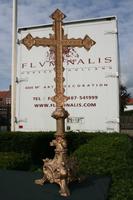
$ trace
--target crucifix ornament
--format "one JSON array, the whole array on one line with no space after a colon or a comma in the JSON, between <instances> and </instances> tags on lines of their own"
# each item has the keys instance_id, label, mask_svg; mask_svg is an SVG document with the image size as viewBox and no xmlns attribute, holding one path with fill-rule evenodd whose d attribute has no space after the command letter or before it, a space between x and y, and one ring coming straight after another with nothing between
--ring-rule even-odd
<instances>
[{"instance_id":1,"label":"crucifix ornament","mask_svg":"<svg viewBox=\"0 0 133 200\"><path fill-rule=\"evenodd\" d=\"M59 192L61 196L69 196L70 192L68 186L69 182L74 181L74 171L75 171L72 160L67 157L67 143L65 137L65 119L69 116L68 112L64 108L64 102L68 100L68 97L64 95L64 89L63 84L64 80L63 73L64 70L63 65L63 48L70 47L84 47L88 52L95 43L87 34L83 39L79 38L78 39L72 38L68 39L68 35L64 35L64 30L62 26L63 22L62 21L66 16L58 9L50 16L54 20L52 28L54 34L49 34L49 38L43 37L44 38L34 37L29 33L26 37L21 40L21 44L25 45L25 46L29 51L33 46L38 47L42 46L45 47L54 48L55 50L55 78L56 87L55 88L55 96L51 97L51 99L56 105L56 110L52 113L52 117L56 119L56 131L55 138L50 144L51 146L55 146L55 155L53 159L48 159L47 157L44 161L43 170L44 177L40 179L35 181L38 184L44 185L44 182L56 183L61 187Z\"/></svg>"}]
</instances>

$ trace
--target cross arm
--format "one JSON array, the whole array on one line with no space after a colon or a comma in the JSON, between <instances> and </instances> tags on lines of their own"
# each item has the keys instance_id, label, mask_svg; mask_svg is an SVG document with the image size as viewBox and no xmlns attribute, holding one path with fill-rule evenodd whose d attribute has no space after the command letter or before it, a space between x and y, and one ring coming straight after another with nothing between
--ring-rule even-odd
<instances>
[{"instance_id":1,"label":"cross arm","mask_svg":"<svg viewBox=\"0 0 133 200\"><path fill-rule=\"evenodd\" d=\"M87 50L88 50L92 47L90 46L93 46L96 42L91 39L87 34L84 38L84 39L79 38L77 39L72 38L70 39L64 39L63 42L63 46L65 46L70 47L68 46L75 47L83 47Z\"/></svg>"},{"instance_id":2,"label":"cross arm","mask_svg":"<svg viewBox=\"0 0 133 200\"><path fill-rule=\"evenodd\" d=\"M44 38L35 37L35 38L29 33L26 37L21 40L20 43L21 43L26 46L26 47L29 51L33 46L39 47L40 46L46 47L47 46L52 46L56 45L56 42L50 33L50 38L42 37Z\"/></svg>"}]
</instances>

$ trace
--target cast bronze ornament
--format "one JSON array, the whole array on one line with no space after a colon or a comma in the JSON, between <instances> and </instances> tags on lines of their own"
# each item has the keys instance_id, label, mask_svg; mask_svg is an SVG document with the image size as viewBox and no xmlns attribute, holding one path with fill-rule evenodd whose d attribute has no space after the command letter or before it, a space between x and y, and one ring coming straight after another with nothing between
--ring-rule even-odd
<instances>
[{"instance_id":1,"label":"cast bronze ornament","mask_svg":"<svg viewBox=\"0 0 133 200\"><path fill-rule=\"evenodd\" d=\"M64 70L63 65L63 48L70 47L84 47L88 51L96 43L87 35L85 35L84 39L79 38L77 39L73 38L69 39L67 35L64 35L64 30L62 26L63 22L62 21L66 16L58 9L50 16L54 20L52 29L55 33L49 35L49 38L45 38L34 37L29 33L26 37L21 40L21 42L29 51L33 46L38 47L42 46L45 47L47 46L55 49L55 81L56 85L55 90L55 96L50 99L55 102L56 106L56 110L52 113L52 117L56 119L56 131L55 138L50 144L51 146L55 146L55 156L52 160L47 158L44 160L43 170L43 174L44 174L43 178L35 181L38 184L44 184L44 182L57 183L60 187L60 191L59 191L61 196L69 196L70 192L68 186L69 182L70 182L75 178L73 174L74 169L73 168L73 163L69 159L67 155L67 143L65 137L65 119L69 116L68 112L64 108L64 102L69 99L64 94L64 88L63 84L64 80L63 73Z\"/></svg>"}]
</instances>

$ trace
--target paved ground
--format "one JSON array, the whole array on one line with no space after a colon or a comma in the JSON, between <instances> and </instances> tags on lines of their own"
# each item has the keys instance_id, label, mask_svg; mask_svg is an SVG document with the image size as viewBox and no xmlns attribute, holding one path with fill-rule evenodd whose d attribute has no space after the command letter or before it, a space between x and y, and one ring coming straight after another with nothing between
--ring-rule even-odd
<instances>
[{"instance_id":1,"label":"paved ground","mask_svg":"<svg viewBox=\"0 0 133 200\"><path fill-rule=\"evenodd\" d=\"M106 200L111 180L109 177L92 177L92 176L85 180L81 183L72 183L70 186L71 196L66 198L65 197L61 197L58 192L59 191L59 187L55 184L46 184L43 186L39 186L35 184L34 185L34 180L40 178L42 174L38 173L34 173L19 171L14 171L0 170L0 200L80 200L84 199L89 200L87 199L94 200Z\"/></svg>"}]
</instances>

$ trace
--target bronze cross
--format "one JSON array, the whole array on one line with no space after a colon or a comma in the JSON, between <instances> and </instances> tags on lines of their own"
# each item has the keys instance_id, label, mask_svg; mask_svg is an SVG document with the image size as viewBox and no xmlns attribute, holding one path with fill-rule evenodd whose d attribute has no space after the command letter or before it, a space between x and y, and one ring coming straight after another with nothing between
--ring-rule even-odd
<instances>
[{"instance_id":1,"label":"bronze cross","mask_svg":"<svg viewBox=\"0 0 133 200\"><path fill-rule=\"evenodd\" d=\"M64 31L62 27L62 21L65 17L65 16L58 8L51 16L51 17L54 21L53 27L54 35L50 34L50 37L48 38L44 38L46 37L41 38L37 37L33 38L31 34L29 33L25 38L21 40L21 43L25 45L29 51L33 46L39 47L40 46L46 47L45 46L56 48L55 49L55 68L56 76L55 80L56 84L56 91L55 89L56 94L55 96L51 98L55 103L56 103L57 107L64 106L64 100L65 102L68 98L64 95L63 81L64 83L63 72L64 71L63 64L63 47L83 47L87 50L89 50L95 43L87 34L84 38L84 39L79 38L77 39L72 38L70 39L67 38L67 35L64 35Z\"/></svg>"},{"instance_id":2,"label":"bronze cross","mask_svg":"<svg viewBox=\"0 0 133 200\"><path fill-rule=\"evenodd\" d=\"M41 185L45 182L49 181L51 183L55 182L55 183L59 184L60 188L60 191L59 191L62 196L69 196L70 194L68 186L68 183L73 180L75 180L75 168L76 166L73 161L68 159L67 156L67 143L66 141L64 131L65 133L65 120L68 116L68 112L64 109L64 102L69 98L65 96L64 95L64 91L63 84L64 80L63 73L64 70L63 65L63 48L66 47L83 47L87 50L89 50L95 43L87 34L82 40L81 38L75 39L74 38L68 39L67 35L64 35L64 31L62 27L62 21L65 17L65 16L58 8L51 16L51 17L54 21L53 26L54 35L50 34L50 38L41 38L37 37L33 38L31 34L28 34L25 38L21 40L21 43L25 45L29 51L33 46L39 47L40 46L46 47L44 46L53 47L54 47L55 51L55 71L56 75L55 80L56 84L55 95L52 99L56 104L56 109L53 113L52 115L56 120L57 127L56 134L56 139L51 142L50 145L56 147L55 152L55 157L52 159L45 159L44 162L43 171L44 175L42 179L36 180L36 183Z\"/></svg>"}]
</instances>

